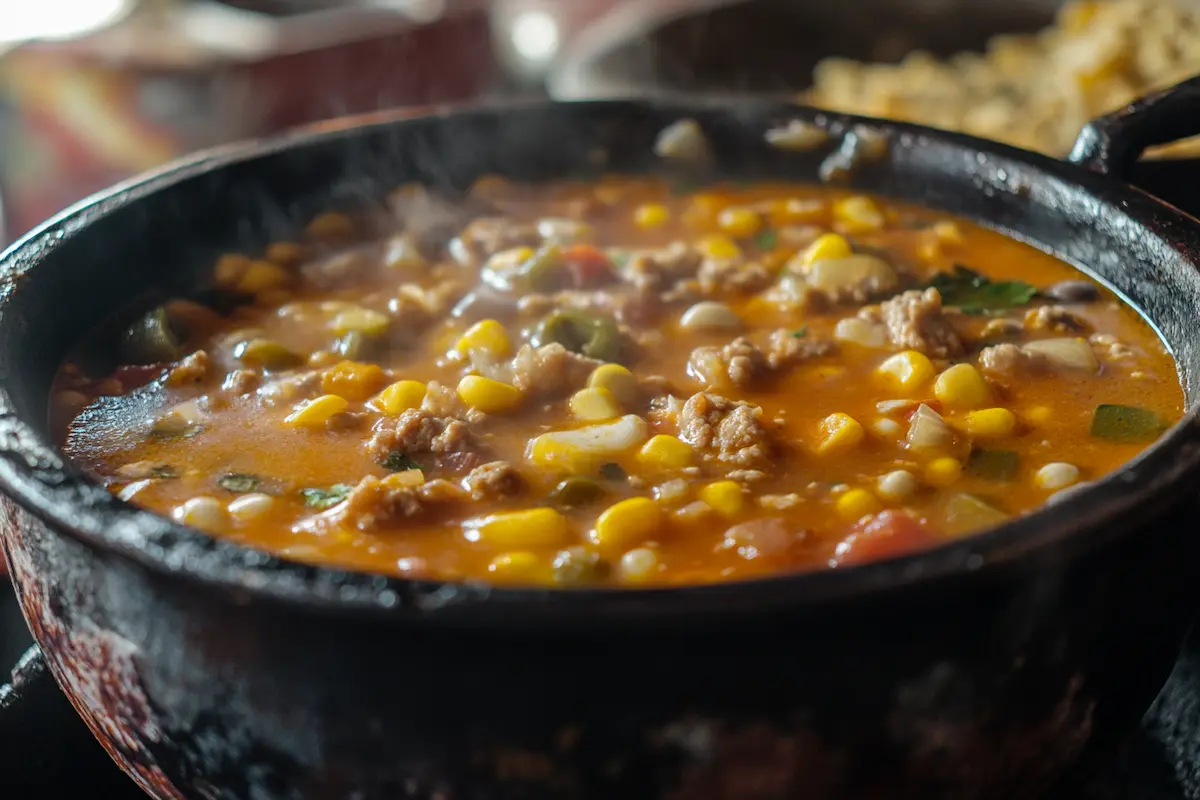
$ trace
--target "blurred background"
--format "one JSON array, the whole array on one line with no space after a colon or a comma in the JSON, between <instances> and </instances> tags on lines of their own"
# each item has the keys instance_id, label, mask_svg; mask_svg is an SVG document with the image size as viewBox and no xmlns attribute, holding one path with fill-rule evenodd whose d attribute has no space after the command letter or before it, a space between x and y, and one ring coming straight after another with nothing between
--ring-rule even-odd
<instances>
[{"instance_id":1,"label":"blurred background","mask_svg":"<svg viewBox=\"0 0 1200 800\"><path fill-rule=\"evenodd\" d=\"M200 148L273 133L326 117L390 107L533 96L573 99L686 91L766 92L841 110L910 120L969 132L1056 155L1065 154L1083 122L1145 92L1200 72L1200 14L1185 0L994 0L349 0L2 0L0 18L0 239L10 240L66 206L116 181ZM0 663L11 661L27 641L11 603L0 593Z\"/></svg>"}]
</instances>

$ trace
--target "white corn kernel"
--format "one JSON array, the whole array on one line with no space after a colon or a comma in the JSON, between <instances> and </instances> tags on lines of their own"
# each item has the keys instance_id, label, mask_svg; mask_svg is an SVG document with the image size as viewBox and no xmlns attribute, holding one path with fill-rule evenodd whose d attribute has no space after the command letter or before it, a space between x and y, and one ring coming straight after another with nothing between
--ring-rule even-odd
<instances>
[{"instance_id":1,"label":"white corn kernel","mask_svg":"<svg viewBox=\"0 0 1200 800\"><path fill-rule=\"evenodd\" d=\"M917 478L910 472L906 470L896 470L880 477L877 483L877 494L884 499L895 501L904 499L915 493L919 486Z\"/></svg>"},{"instance_id":2,"label":"white corn kernel","mask_svg":"<svg viewBox=\"0 0 1200 800\"><path fill-rule=\"evenodd\" d=\"M1063 462L1054 462L1045 465L1039 469L1035 475L1035 480L1040 489L1055 491L1068 487L1078 482L1080 475L1079 468L1071 464Z\"/></svg>"},{"instance_id":3,"label":"white corn kernel","mask_svg":"<svg viewBox=\"0 0 1200 800\"><path fill-rule=\"evenodd\" d=\"M240 496L229 503L228 510L231 515L242 522L260 518L269 511L273 503L273 499L268 495L260 493L251 493Z\"/></svg>"},{"instance_id":4,"label":"white corn kernel","mask_svg":"<svg viewBox=\"0 0 1200 800\"><path fill-rule=\"evenodd\" d=\"M215 498L202 496L191 498L173 510L172 516L177 522L204 530L212 530L219 529L226 520L226 512L220 501Z\"/></svg>"}]
</instances>

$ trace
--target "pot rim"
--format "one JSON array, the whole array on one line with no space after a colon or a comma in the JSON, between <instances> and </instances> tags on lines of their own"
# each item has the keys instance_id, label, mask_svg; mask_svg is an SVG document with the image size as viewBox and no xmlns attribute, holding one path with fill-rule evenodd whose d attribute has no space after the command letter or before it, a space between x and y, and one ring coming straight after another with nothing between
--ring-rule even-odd
<instances>
[{"instance_id":1,"label":"pot rim","mask_svg":"<svg viewBox=\"0 0 1200 800\"><path fill-rule=\"evenodd\" d=\"M492 587L484 583L416 580L300 563L202 532L120 500L67 461L35 424L23 420L14 407L8 385L0 385L0 491L52 528L90 546L124 557L160 574L225 591L240 599L249 595L307 607L315 611L380 615L393 620L478 628L485 623L506 627L591 624L641 625L700 621L878 598L887 592L1050 567L1117 536L1111 520L1128 517L1200 476L1200 402L1190 397L1184 417L1138 456L1110 474L1062 493L1058 500L996 528L925 551L856 566L785 574L752 580L681 587L546 589ZM20 288L47 250L131 202L165 191L189 178L304 145L327 142L430 117L469 120L474 115L582 107L612 114L650 109L682 117L700 113L744 114L751 110L847 130L861 124L919 143L934 143L1019 164L1041 178L1074 186L1100 202L1088 208L1093 218L1114 207L1167 242L1196 270L1200 259L1179 242L1200 241L1200 222L1141 190L1062 161L977 138L911 124L832 113L809 107L751 98L693 97L675 102L645 99L572 102L539 101L454 104L368 113L307 125L276 137L235 143L202 151L116 185L83 200L30 231L0 255L0 314L20 299ZM11 522L0 533L19 536Z\"/></svg>"}]
</instances>

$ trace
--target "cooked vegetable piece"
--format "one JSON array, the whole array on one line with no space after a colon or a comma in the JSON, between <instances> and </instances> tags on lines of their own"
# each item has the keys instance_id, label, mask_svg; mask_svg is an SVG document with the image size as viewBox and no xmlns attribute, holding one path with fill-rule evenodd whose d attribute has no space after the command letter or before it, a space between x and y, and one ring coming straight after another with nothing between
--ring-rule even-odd
<instances>
[{"instance_id":1,"label":"cooked vegetable piece","mask_svg":"<svg viewBox=\"0 0 1200 800\"><path fill-rule=\"evenodd\" d=\"M956 535L976 532L1005 523L1010 518L1006 513L977 497L967 494L957 494L946 503L945 511L946 529L948 533Z\"/></svg>"},{"instance_id":2,"label":"cooked vegetable piece","mask_svg":"<svg viewBox=\"0 0 1200 800\"><path fill-rule=\"evenodd\" d=\"M989 480L998 481L1013 481L1017 477L1020 466L1020 457L1018 453L1009 450L975 449L971 453L967 463L967 471L972 475Z\"/></svg>"},{"instance_id":3,"label":"cooked vegetable piece","mask_svg":"<svg viewBox=\"0 0 1200 800\"><path fill-rule=\"evenodd\" d=\"M140 317L126 329L119 346L119 355L127 364L149 364L174 361L182 355L182 340L179 332L175 330L173 322L166 308L161 306Z\"/></svg>"},{"instance_id":4,"label":"cooked vegetable piece","mask_svg":"<svg viewBox=\"0 0 1200 800\"><path fill-rule=\"evenodd\" d=\"M614 321L606 316L570 310L552 312L538 324L531 337L531 343L538 347L553 343L562 344L566 349L597 360L614 362L619 360L621 349L620 334Z\"/></svg>"},{"instance_id":5,"label":"cooked vegetable piece","mask_svg":"<svg viewBox=\"0 0 1200 800\"><path fill-rule=\"evenodd\" d=\"M570 507L584 506L601 498L606 494L604 487L595 480L581 477L572 477L561 481L554 489L550 495L550 501L556 505Z\"/></svg>"},{"instance_id":6,"label":"cooked vegetable piece","mask_svg":"<svg viewBox=\"0 0 1200 800\"><path fill-rule=\"evenodd\" d=\"M243 494L255 491L261 483L261 479L255 475L243 473L226 473L218 478L217 483L221 488L233 493Z\"/></svg>"},{"instance_id":7,"label":"cooked vegetable piece","mask_svg":"<svg viewBox=\"0 0 1200 800\"><path fill-rule=\"evenodd\" d=\"M307 506L319 510L326 510L344 501L354 487L344 484L335 484L327 489L319 488L304 488L301 493Z\"/></svg>"},{"instance_id":8,"label":"cooked vegetable piece","mask_svg":"<svg viewBox=\"0 0 1200 800\"><path fill-rule=\"evenodd\" d=\"M1036 287L1023 281L1002 281L994 282L985 276L960 264L956 264L951 273L939 273L928 285L939 290L944 305L958 308L968 314L981 315L1002 312L1029 304L1037 293Z\"/></svg>"},{"instance_id":9,"label":"cooked vegetable piece","mask_svg":"<svg viewBox=\"0 0 1200 800\"><path fill-rule=\"evenodd\" d=\"M1152 440L1160 434L1165 428L1162 418L1154 411L1140 407L1116 404L1102 404L1095 409L1091 429L1091 436L1115 442L1136 442Z\"/></svg>"},{"instance_id":10,"label":"cooked vegetable piece","mask_svg":"<svg viewBox=\"0 0 1200 800\"><path fill-rule=\"evenodd\" d=\"M416 461L402 451L391 451L380 464L386 469L396 472L410 470L418 470L422 468Z\"/></svg>"}]
</instances>

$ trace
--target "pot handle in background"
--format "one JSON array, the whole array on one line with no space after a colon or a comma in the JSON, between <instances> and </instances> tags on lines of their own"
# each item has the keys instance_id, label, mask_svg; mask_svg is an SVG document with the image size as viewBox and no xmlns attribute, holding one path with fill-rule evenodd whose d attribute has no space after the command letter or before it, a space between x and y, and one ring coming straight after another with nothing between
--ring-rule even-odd
<instances>
[{"instance_id":1,"label":"pot handle in background","mask_svg":"<svg viewBox=\"0 0 1200 800\"><path fill-rule=\"evenodd\" d=\"M1144 151L1152 146L1166 144L1200 135L1200 75L1158 92L1141 98L1122 109L1089 122L1080 133L1068 158L1070 162L1100 174L1127 181L1132 168Z\"/></svg>"}]
</instances>

